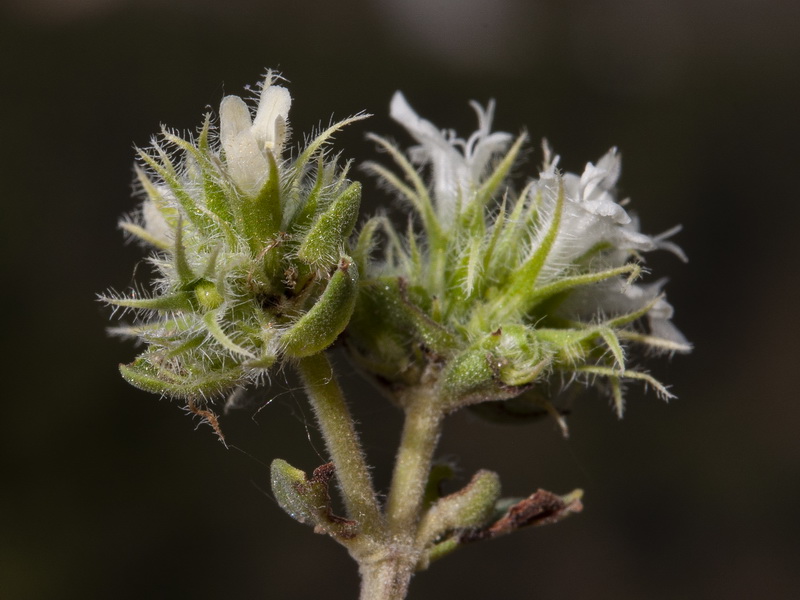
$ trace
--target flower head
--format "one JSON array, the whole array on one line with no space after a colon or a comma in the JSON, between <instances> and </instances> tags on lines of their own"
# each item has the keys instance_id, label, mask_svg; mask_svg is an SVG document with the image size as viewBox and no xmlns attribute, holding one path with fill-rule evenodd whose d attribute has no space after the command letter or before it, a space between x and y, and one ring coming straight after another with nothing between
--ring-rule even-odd
<instances>
[{"instance_id":1,"label":"flower head","mask_svg":"<svg viewBox=\"0 0 800 600\"><path fill-rule=\"evenodd\" d=\"M253 118L248 104L237 96L227 96L221 102L219 134L215 134L209 115L196 138L185 139L165 130L149 151L141 151L137 174L143 198L139 214L121 224L126 231L157 251L150 259L157 275L148 294L108 295L106 302L136 315L133 324L116 329L119 333L142 340L146 347L133 363L120 366L123 376L136 387L195 402L260 381L277 360L314 354L331 344L345 327L355 302L359 270L348 255L348 239L357 219L361 186L346 179L347 172L326 157L325 147L334 133L363 114L337 123L318 135L295 158L282 158L288 134L289 90L273 84L273 74L267 73Z\"/></svg>"},{"instance_id":2,"label":"flower head","mask_svg":"<svg viewBox=\"0 0 800 600\"><path fill-rule=\"evenodd\" d=\"M673 311L661 293L661 284L639 285L641 254L659 248L681 251L662 236L646 236L616 197L614 189L620 173L620 156L613 148L595 164L588 163L582 174L562 173L547 146L543 171L517 192L507 178L523 144L524 135L513 142L509 133L490 132L493 104L485 110L475 104L479 128L465 141L419 117L398 92L391 101L391 114L419 144L405 154L383 138L374 137L401 168L406 181L382 165L371 163L367 167L392 186L417 214L419 227L401 235L386 219L376 218L363 229L356 256L368 282L351 324L350 348L366 370L375 373L396 391L435 380L448 408L513 398L530 398L540 412L549 401L542 391L555 373L558 381L608 380L618 412L622 411L622 382L642 379L668 397L666 389L646 373L629 368L628 346L637 344L672 352L690 350L687 341L669 321ZM390 242L384 260L371 262L365 257L380 229ZM430 183L425 182L414 165L430 165Z\"/></svg>"}]
</instances>

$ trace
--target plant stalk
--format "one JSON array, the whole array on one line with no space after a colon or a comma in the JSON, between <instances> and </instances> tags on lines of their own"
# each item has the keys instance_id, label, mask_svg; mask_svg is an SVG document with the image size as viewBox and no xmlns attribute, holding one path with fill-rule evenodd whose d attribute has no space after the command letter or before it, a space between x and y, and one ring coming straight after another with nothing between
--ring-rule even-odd
<instances>
[{"instance_id":1,"label":"plant stalk","mask_svg":"<svg viewBox=\"0 0 800 600\"><path fill-rule=\"evenodd\" d=\"M384 521L358 436L355 430L354 423L328 359L323 352L298 360L297 367L314 412L327 448L336 469L336 474L349 518L358 521L364 534L370 537L383 537Z\"/></svg>"},{"instance_id":2,"label":"plant stalk","mask_svg":"<svg viewBox=\"0 0 800 600\"><path fill-rule=\"evenodd\" d=\"M403 559L400 555L394 555L389 558L375 562L360 565L361 585L360 600L402 600L406 598L410 581L414 571L415 564Z\"/></svg>"},{"instance_id":3,"label":"plant stalk","mask_svg":"<svg viewBox=\"0 0 800 600\"><path fill-rule=\"evenodd\" d=\"M387 524L391 536L414 536L420 518L425 490L431 470L433 455L439 440L444 415L437 398L436 386L417 386L404 400L406 418L386 508Z\"/></svg>"}]
</instances>

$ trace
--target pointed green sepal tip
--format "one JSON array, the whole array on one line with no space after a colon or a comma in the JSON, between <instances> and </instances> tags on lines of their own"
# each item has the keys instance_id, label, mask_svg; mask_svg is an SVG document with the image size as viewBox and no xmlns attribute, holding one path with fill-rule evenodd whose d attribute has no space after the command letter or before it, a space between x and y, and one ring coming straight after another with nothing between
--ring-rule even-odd
<instances>
[{"instance_id":1,"label":"pointed green sepal tip","mask_svg":"<svg viewBox=\"0 0 800 600\"><path fill-rule=\"evenodd\" d=\"M359 270L349 257L343 256L337 268L319 299L283 336L281 341L286 355L295 358L304 358L321 352L332 344L347 325L353 312L358 292Z\"/></svg>"},{"instance_id":2,"label":"pointed green sepal tip","mask_svg":"<svg viewBox=\"0 0 800 600\"><path fill-rule=\"evenodd\" d=\"M335 261L344 246L345 241L353 231L358 215L361 197L361 183L353 182L318 216L305 236L298 251L298 258L305 263L315 266L329 264Z\"/></svg>"},{"instance_id":3,"label":"pointed green sepal tip","mask_svg":"<svg viewBox=\"0 0 800 600\"><path fill-rule=\"evenodd\" d=\"M115 306L143 310L150 310L167 312L178 311L189 311L193 310L191 294L183 291L148 298L120 298L104 297L103 300L109 304Z\"/></svg>"},{"instance_id":4,"label":"pointed green sepal tip","mask_svg":"<svg viewBox=\"0 0 800 600\"><path fill-rule=\"evenodd\" d=\"M317 468L309 480L303 471L295 468L282 459L275 459L271 465L271 487L276 499L283 510L290 516L301 523L312 525L317 533L326 533L341 540L353 539L357 532L357 524L353 521L341 518L332 513L328 485L334 471L333 463L329 463Z\"/></svg>"}]
</instances>

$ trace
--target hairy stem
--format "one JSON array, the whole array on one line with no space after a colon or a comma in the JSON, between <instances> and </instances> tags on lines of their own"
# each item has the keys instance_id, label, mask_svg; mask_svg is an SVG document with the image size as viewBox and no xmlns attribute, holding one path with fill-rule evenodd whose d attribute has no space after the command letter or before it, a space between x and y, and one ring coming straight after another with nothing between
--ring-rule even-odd
<instances>
[{"instance_id":1,"label":"hairy stem","mask_svg":"<svg viewBox=\"0 0 800 600\"><path fill-rule=\"evenodd\" d=\"M420 557L416 541L426 487L430 474L433 455L439 439L444 413L438 405L435 384L419 386L404 393L401 403L405 409L405 422L385 511L386 520L384 541L382 551L372 556L370 560L359 562L362 579L361 600L401 600L405 598L413 575Z\"/></svg>"},{"instance_id":2,"label":"hairy stem","mask_svg":"<svg viewBox=\"0 0 800 600\"><path fill-rule=\"evenodd\" d=\"M380 536L384 528L382 516L369 472L353 421L329 361L323 352L298 361L298 369L330 455L336 468L336 473L349 518L356 520L360 523L362 532L371 537Z\"/></svg>"},{"instance_id":3,"label":"hairy stem","mask_svg":"<svg viewBox=\"0 0 800 600\"><path fill-rule=\"evenodd\" d=\"M435 386L419 386L405 398L406 418L386 508L387 522L390 534L394 536L414 536L420 517L424 494L431 468L433 456L441 431L444 414L438 405Z\"/></svg>"},{"instance_id":4,"label":"hairy stem","mask_svg":"<svg viewBox=\"0 0 800 600\"><path fill-rule=\"evenodd\" d=\"M406 598L410 581L414 571L415 563L410 562L408 556L394 555L384 560L360 565L361 581L361 587L360 600L402 600Z\"/></svg>"}]
</instances>

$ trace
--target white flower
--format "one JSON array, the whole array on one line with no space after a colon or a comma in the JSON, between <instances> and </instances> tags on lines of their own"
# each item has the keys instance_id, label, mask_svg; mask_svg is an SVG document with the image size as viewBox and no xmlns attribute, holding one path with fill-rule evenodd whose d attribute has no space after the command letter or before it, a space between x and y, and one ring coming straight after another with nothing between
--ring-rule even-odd
<instances>
[{"instance_id":1,"label":"white flower","mask_svg":"<svg viewBox=\"0 0 800 600\"><path fill-rule=\"evenodd\" d=\"M493 157L505 150L512 138L509 133L490 131L495 105L491 100L485 110L475 102L470 103L478 117L478 129L466 140L456 138L454 131L440 130L430 122L418 116L408 103L401 92L395 92L390 105L390 116L403 126L420 145L410 149L409 154L413 162L420 165L431 163L433 171L433 190L439 219L445 227L453 222L458 210L479 187Z\"/></svg>"},{"instance_id":2,"label":"white flower","mask_svg":"<svg viewBox=\"0 0 800 600\"><path fill-rule=\"evenodd\" d=\"M597 283L590 287L581 287L574 290L558 309L559 315L567 319L586 321L616 317L637 312L652 304L647 313L650 341L651 345L668 351L687 352L691 350L692 346L681 332L671 322L674 311L663 295L662 290L665 280L660 280L650 284L629 284L625 279L617 278Z\"/></svg>"},{"instance_id":3,"label":"white flower","mask_svg":"<svg viewBox=\"0 0 800 600\"><path fill-rule=\"evenodd\" d=\"M606 267L622 266L633 253L649 251L662 247L676 251L682 256L676 245L662 241L663 237L654 238L640 232L638 220L631 217L616 199L613 191L621 169L621 160L614 147L597 162L597 166L588 162L582 175L567 173L559 175L556 170L560 157L556 156L541 174L539 179L531 189L531 195L540 195L544 213L548 215L547 223L552 222L560 189L563 184L564 200L558 233L550 251L541 276L543 281L551 280L592 251L602 247L603 251L600 256ZM538 234L533 250L543 242L547 232L547 226Z\"/></svg>"},{"instance_id":4,"label":"white flower","mask_svg":"<svg viewBox=\"0 0 800 600\"><path fill-rule=\"evenodd\" d=\"M564 202L559 229L540 277L540 283L553 281L584 257L591 261L594 269L609 269L623 266L634 253L663 249L671 251L684 261L686 257L678 246L665 239L680 230L679 226L654 238L640 232L638 219L631 217L617 200L613 191L621 170L621 160L614 147L596 163L587 163L582 176L567 172L559 177L556 171L558 156L549 164L532 190L532 194L540 193L549 224L554 216L560 185L564 187ZM614 278L591 286L576 288L560 308L562 315L568 318L581 320L619 316L636 312L653 303L647 314L651 336L658 339L663 347L675 351L689 351L691 346L683 335L670 321L673 314L672 306L660 295L663 282L646 285L634 285L621 278ZM543 241L548 230L546 226L537 237L537 245ZM588 255L593 251L598 252L593 257Z\"/></svg>"},{"instance_id":5,"label":"white flower","mask_svg":"<svg viewBox=\"0 0 800 600\"><path fill-rule=\"evenodd\" d=\"M255 117L252 121L248 106L240 97L232 95L223 98L220 108L220 141L225 154L228 172L230 176L240 189L247 194L254 195L258 193L268 177L269 165L267 154L272 153L278 160L286 140L288 125L288 115L291 104L291 96L286 87L271 85L272 77L269 72L262 88L260 99Z\"/></svg>"}]
</instances>

